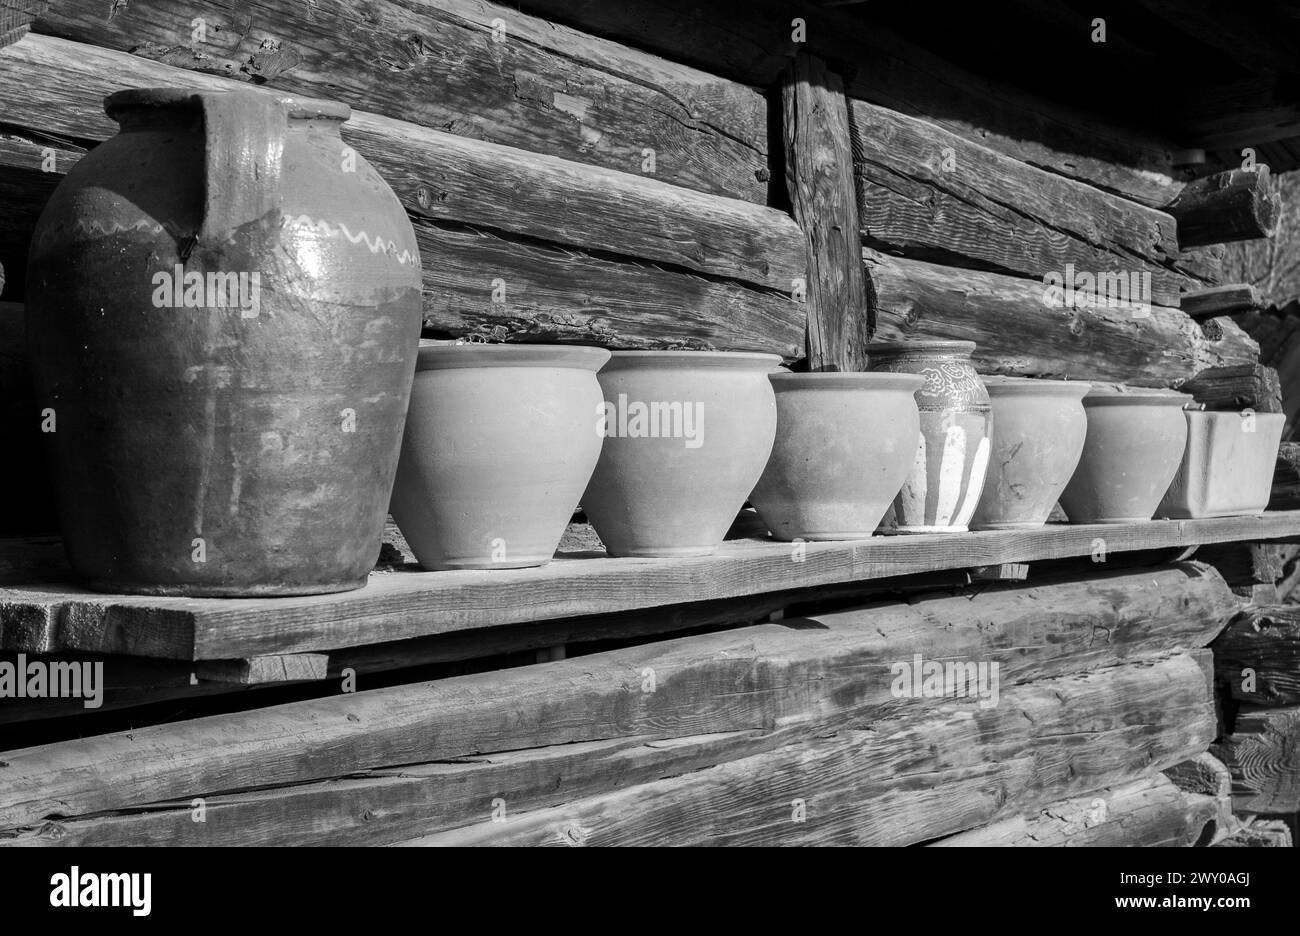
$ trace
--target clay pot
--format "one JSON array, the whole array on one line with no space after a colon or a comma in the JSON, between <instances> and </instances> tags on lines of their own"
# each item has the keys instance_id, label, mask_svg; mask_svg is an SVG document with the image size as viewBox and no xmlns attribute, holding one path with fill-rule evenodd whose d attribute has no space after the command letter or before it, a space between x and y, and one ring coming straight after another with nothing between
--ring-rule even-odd
<instances>
[{"instance_id":1,"label":"clay pot","mask_svg":"<svg viewBox=\"0 0 1300 936\"><path fill-rule=\"evenodd\" d=\"M598 348L536 345L422 345L391 506L392 515L422 566L429 569L504 569L543 565L552 558L596 464L602 444L599 422L602 397L595 373L609 358L609 352Z\"/></svg>"},{"instance_id":2,"label":"clay pot","mask_svg":"<svg viewBox=\"0 0 1300 936\"><path fill-rule=\"evenodd\" d=\"M925 382L915 395L920 413L921 433L912 468L893 504L898 533L965 532L982 490L989 457L990 403L985 387L969 359L976 345L968 341L919 341L868 345L870 371L919 374Z\"/></svg>"},{"instance_id":3,"label":"clay pot","mask_svg":"<svg viewBox=\"0 0 1300 936\"><path fill-rule=\"evenodd\" d=\"M151 89L119 92L106 98L106 110L122 129L79 161L51 196L32 237L27 293L28 338L39 403L55 413L57 429L46 435L66 549L74 569L96 589L157 594L233 596L307 594L363 586L377 556L402 433L421 326L420 263L413 229L393 192L361 156L344 145L338 131L351 112L344 105L244 92Z\"/></svg>"},{"instance_id":4,"label":"clay pot","mask_svg":"<svg viewBox=\"0 0 1300 936\"><path fill-rule=\"evenodd\" d=\"M1193 398L1175 391L1120 388L1096 385L1083 399L1088 425L1085 443L1078 467L1059 499L1062 507L1072 523L1129 523L1150 520L1179 466L1187 440L1187 422L1181 408Z\"/></svg>"},{"instance_id":5,"label":"clay pot","mask_svg":"<svg viewBox=\"0 0 1300 936\"><path fill-rule=\"evenodd\" d=\"M750 498L762 519L777 539L832 540L867 538L873 534L912 466L920 431L919 416L914 395L925 379L913 374L820 372L769 374L776 396L778 434L765 469Z\"/></svg>"},{"instance_id":6,"label":"clay pot","mask_svg":"<svg viewBox=\"0 0 1300 936\"><path fill-rule=\"evenodd\" d=\"M1260 515L1266 508L1270 498L1277 453L1286 418L1284 414L1189 411L1183 411L1188 427L1187 443L1179 469L1156 512L1156 516L1178 519Z\"/></svg>"},{"instance_id":7,"label":"clay pot","mask_svg":"<svg viewBox=\"0 0 1300 936\"><path fill-rule=\"evenodd\" d=\"M767 375L779 365L780 357L770 354L690 351L617 351L598 376L605 400L605 438L600 458L581 505L611 556L672 557L708 555L716 550L762 472L773 445L777 415L773 389Z\"/></svg>"},{"instance_id":8,"label":"clay pot","mask_svg":"<svg viewBox=\"0 0 1300 936\"><path fill-rule=\"evenodd\" d=\"M991 453L984 488L971 522L972 529L1031 529L1043 526L1079 462L1087 431L1087 417L1081 400L1091 387L1089 383L1004 377L983 377L992 405Z\"/></svg>"}]
</instances>

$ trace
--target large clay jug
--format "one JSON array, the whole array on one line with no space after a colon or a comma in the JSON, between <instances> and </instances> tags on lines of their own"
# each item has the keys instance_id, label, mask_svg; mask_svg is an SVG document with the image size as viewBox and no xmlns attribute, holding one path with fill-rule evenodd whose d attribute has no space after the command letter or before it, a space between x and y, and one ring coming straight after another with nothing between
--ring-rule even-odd
<instances>
[{"instance_id":1,"label":"large clay jug","mask_svg":"<svg viewBox=\"0 0 1300 936\"><path fill-rule=\"evenodd\" d=\"M140 89L111 94L105 104L121 131L81 159L54 193L35 230L29 264L27 326L39 401L49 416L48 443L64 539L72 566L95 589L143 593L222 596L283 595L346 590L363 585L378 553L414 371L420 326L420 264L413 229L393 192L366 161L342 142L339 129L351 112L343 105L245 92Z\"/></svg>"},{"instance_id":2,"label":"large clay jug","mask_svg":"<svg viewBox=\"0 0 1300 936\"><path fill-rule=\"evenodd\" d=\"M970 359L976 343L968 341L922 341L872 344L867 347L871 371L918 374L925 382L915 395L920 414L921 432L913 467L894 503L897 533L965 532L982 492L990 453L991 409L990 398Z\"/></svg>"}]
</instances>

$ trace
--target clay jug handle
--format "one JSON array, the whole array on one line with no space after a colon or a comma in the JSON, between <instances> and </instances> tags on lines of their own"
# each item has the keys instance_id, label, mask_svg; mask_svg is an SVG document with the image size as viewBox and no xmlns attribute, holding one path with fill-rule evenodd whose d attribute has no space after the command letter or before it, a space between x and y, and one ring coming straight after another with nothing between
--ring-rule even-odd
<instances>
[{"instance_id":1,"label":"clay jug handle","mask_svg":"<svg viewBox=\"0 0 1300 936\"><path fill-rule=\"evenodd\" d=\"M276 213L281 206L281 175L287 116L284 105L271 95L243 92L201 92L196 94L204 119L205 177L204 213L198 236L198 247L210 249L231 239L239 229L258 224L271 228L264 233L273 236L278 234L280 219Z\"/></svg>"}]
</instances>

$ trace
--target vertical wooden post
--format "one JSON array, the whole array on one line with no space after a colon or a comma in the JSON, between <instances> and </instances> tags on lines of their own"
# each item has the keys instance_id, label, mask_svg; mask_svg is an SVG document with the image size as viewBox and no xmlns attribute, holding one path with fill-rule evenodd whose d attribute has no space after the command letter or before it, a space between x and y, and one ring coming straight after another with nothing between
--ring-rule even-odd
<instances>
[{"instance_id":1,"label":"vertical wooden post","mask_svg":"<svg viewBox=\"0 0 1300 936\"><path fill-rule=\"evenodd\" d=\"M783 89L783 117L787 184L795 218L805 234L808 245L807 305L808 309L807 350L809 370L840 371L864 370L866 366L865 346L872 331L866 295L853 169L848 103L842 81L815 57L801 52L787 69Z\"/></svg>"}]
</instances>

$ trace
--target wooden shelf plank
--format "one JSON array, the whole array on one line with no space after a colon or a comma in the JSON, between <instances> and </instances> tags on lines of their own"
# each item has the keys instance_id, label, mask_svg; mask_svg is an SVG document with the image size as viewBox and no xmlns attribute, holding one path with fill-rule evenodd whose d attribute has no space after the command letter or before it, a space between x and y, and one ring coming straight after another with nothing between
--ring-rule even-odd
<instances>
[{"instance_id":1,"label":"wooden shelf plank","mask_svg":"<svg viewBox=\"0 0 1300 936\"><path fill-rule=\"evenodd\" d=\"M600 614L937 571L1232 541L1300 539L1300 510L1245 517L1106 525L1050 525L1039 530L882 537L855 541L793 544L766 539L730 540L714 556L678 559L613 559L596 550L562 552L547 566L523 570L435 572L403 571L373 573L366 588L342 594L279 599L198 599L103 595L59 584L0 589L0 648L33 652L82 651L192 660L245 658L255 656L319 651L482 628Z\"/></svg>"}]
</instances>

